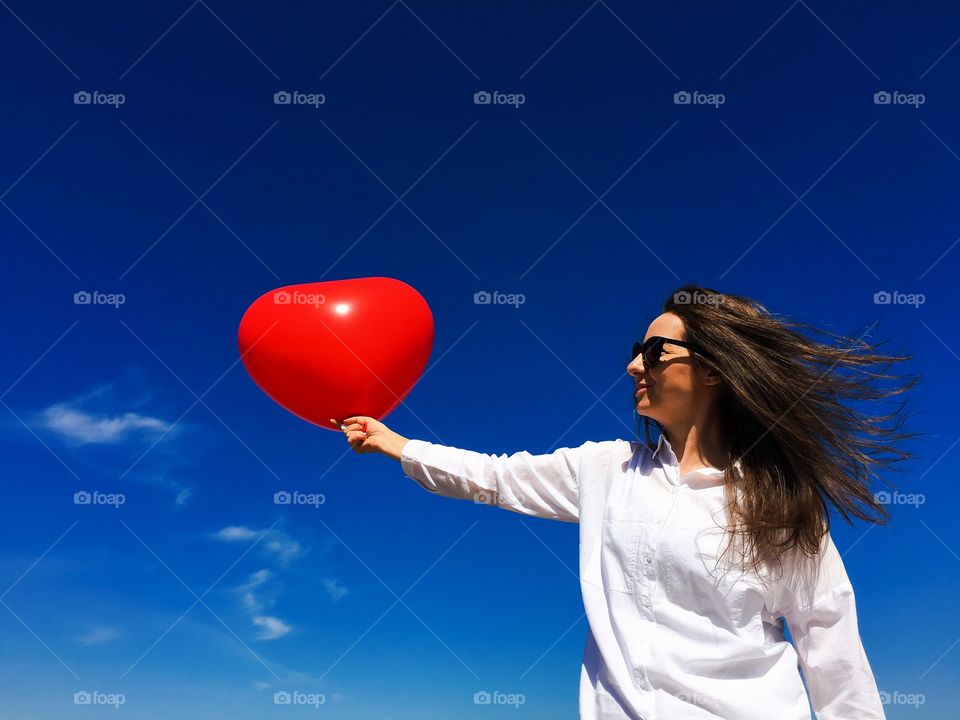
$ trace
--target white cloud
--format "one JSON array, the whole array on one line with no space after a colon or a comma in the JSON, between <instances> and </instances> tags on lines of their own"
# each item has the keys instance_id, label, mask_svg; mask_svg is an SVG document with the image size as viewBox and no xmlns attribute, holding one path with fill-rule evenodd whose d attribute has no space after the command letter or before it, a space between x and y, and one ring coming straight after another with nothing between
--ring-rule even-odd
<instances>
[{"instance_id":1,"label":"white cloud","mask_svg":"<svg viewBox=\"0 0 960 720\"><path fill-rule=\"evenodd\" d=\"M273 531L270 537L265 543L265 549L275 555L282 564L286 564L291 560L301 554L302 549L299 543L283 533Z\"/></svg>"},{"instance_id":2,"label":"white cloud","mask_svg":"<svg viewBox=\"0 0 960 720\"><path fill-rule=\"evenodd\" d=\"M162 467L155 472L145 474L135 473L130 476L133 480L149 485L162 488L174 494L174 501L177 506L183 506L193 493L192 488L184 484L179 478L177 473L171 473L166 467Z\"/></svg>"},{"instance_id":3,"label":"white cloud","mask_svg":"<svg viewBox=\"0 0 960 720\"><path fill-rule=\"evenodd\" d=\"M273 555L280 564L285 566L293 559L303 554L302 545L282 531L274 530L267 530L265 539L260 543L264 552ZM242 526L229 526L221 529L212 536L216 539L227 542L243 542L253 540L262 536L265 532Z\"/></svg>"},{"instance_id":4,"label":"white cloud","mask_svg":"<svg viewBox=\"0 0 960 720\"><path fill-rule=\"evenodd\" d=\"M341 599L349 593L349 590L341 585L336 579L326 578L322 580L325 590L333 601L337 601Z\"/></svg>"},{"instance_id":5,"label":"white cloud","mask_svg":"<svg viewBox=\"0 0 960 720\"><path fill-rule=\"evenodd\" d=\"M272 604L272 602L267 603L257 595L256 590L269 581L273 574L267 569L261 569L250 575L247 582L237 588L241 593L242 602L245 608L248 612L256 614L262 611L266 604Z\"/></svg>"},{"instance_id":6,"label":"white cloud","mask_svg":"<svg viewBox=\"0 0 960 720\"><path fill-rule=\"evenodd\" d=\"M238 592L243 611L249 615L253 624L259 629L257 639L266 640L273 640L287 635L294 628L277 617L263 614L264 610L275 605L280 588L271 569L263 568L249 575L246 582L234 588ZM263 531L244 526L226 526L211 535L216 540L232 543L249 543L258 541L264 555L272 556L278 565L285 567L289 562L303 552L300 544L284 532L270 529Z\"/></svg>"},{"instance_id":7,"label":"white cloud","mask_svg":"<svg viewBox=\"0 0 960 720\"><path fill-rule=\"evenodd\" d=\"M88 646L94 646L106 644L120 637L120 633L117 629L109 627L95 627L85 634L77 638L78 643Z\"/></svg>"},{"instance_id":8,"label":"white cloud","mask_svg":"<svg viewBox=\"0 0 960 720\"><path fill-rule=\"evenodd\" d=\"M271 640L286 636L293 628L280 619L272 616L259 615L252 618L254 625L261 629L257 637L263 640Z\"/></svg>"},{"instance_id":9,"label":"white cloud","mask_svg":"<svg viewBox=\"0 0 960 720\"><path fill-rule=\"evenodd\" d=\"M232 542L249 540L258 537L261 533L243 526L227 526L213 535L217 539L228 542Z\"/></svg>"},{"instance_id":10,"label":"white cloud","mask_svg":"<svg viewBox=\"0 0 960 720\"><path fill-rule=\"evenodd\" d=\"M157 418L131 412L113 416L95 414L63 403L57 403L45 409L41 414L41 425L66 439L79 444L114 444L122 442L132 434L141 432L151 439L158 438L173 428L172 424Z\"/></svg>"}]
</instances>

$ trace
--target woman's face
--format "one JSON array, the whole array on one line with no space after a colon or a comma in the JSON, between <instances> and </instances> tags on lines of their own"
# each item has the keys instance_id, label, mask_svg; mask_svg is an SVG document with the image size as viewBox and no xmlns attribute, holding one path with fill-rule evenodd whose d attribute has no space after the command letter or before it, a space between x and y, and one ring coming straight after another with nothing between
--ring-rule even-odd
<instances>
[{"instance_id":1,"label":"woman's face","mask_svg":"<svg viewBox=\"0 0 960 720\"><path fill-rule=\"evenodd\" d=\"M701 404L710 400L712 393L705 392L706 385L716 385L719 380L713 371L707 371L695 364L689 349L668 343L664 344L659 364L649 370L645 366L640 354L627 365L627 371L635 380L635 408L637 413L669 426L674 423L686 421L697 415ZM643 340L656 336L685 340L685 331L681 318L673 313L663 313L650 324Z\"/></svg>"}]
</instances>

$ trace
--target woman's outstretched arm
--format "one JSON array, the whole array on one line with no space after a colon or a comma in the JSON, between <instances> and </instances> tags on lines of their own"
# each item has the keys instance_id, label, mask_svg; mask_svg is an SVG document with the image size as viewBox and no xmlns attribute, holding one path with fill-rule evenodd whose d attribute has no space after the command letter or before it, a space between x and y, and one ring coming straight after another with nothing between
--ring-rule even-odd
<instances>
[{"instance_id":1,"label":"woman's outstretched arm","mask_svg":"<svg viewBox=\"0 0 960 720\"><path fill-rule=\"evenodd\" d=\"M340 425L354 451L358 453L380 452L399 461L405 474L427 490L439 495L493 505L518 513L576 523L579 518L579 488L578 477L581 448L561 448L549 454L533 455L524 450L510 455L492 455L404 437L392 431L382 423L370 417L354 416L335 424Z\"/></svg>"}]
</instances>

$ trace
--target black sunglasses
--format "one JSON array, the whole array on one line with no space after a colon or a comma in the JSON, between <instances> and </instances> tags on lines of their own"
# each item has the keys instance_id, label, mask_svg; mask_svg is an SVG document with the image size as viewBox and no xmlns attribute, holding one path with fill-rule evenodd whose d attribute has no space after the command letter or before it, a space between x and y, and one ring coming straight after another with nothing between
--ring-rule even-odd
<instances>
[{"instance_id":1,"label":"black sunglasses","mask_svg":"<svg viewBox=\"0 0 960 720\"><path fill-rule=\"evenodd\" d=\"M643 354L643 361L646 369L651 369L659 364L665 343L669 343L687 348L706 357L711 357L700 346L694 343L658 336L652 336L644 342L634 342L632 350L631 361L639 355Z\"/></svg>"}]
</instances>

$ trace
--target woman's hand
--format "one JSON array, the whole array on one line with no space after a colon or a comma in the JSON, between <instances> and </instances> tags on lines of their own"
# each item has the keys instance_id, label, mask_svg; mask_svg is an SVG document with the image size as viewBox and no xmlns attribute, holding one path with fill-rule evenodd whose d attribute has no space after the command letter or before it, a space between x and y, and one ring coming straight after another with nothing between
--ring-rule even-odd
<instances>
[{"instance_id":1,"label":"woman's hand","mask_svg":"<svg viewBox=\"0 0 960 720\"><path fill-rule=\"evenodd\" d=\"M402 450L408 439L391 430L383 423L371 417L363 416L352 416L339 421L331 419L331 423L343 431L350 446L356 454L379 452L399 461Z\"/></svg>"}]
</instances>

